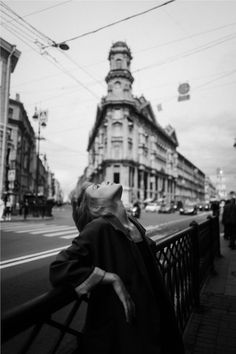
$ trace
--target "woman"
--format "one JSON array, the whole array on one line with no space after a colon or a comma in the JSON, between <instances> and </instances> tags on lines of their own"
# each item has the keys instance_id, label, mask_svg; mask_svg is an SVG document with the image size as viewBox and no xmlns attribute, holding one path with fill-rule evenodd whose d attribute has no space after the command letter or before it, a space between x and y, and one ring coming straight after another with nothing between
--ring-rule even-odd
<instances>
[{"instance_id":1,"label":"woman","mask_svg":"<svg viewBox=\"0 0 236 354\"><path fill-rule=\"evenodd\" d=\"M77 197L73 207L73 218L80 232L79 236L74 239L71 246L60 253L51 265L50 272L50 280L54 286L65 285L73 286L80 297L83 293L89 295L89 300L82 353L97 354L163 354L184 353L183 343L177 327L174 311L166 293L162 279L158 269L154 254L150 247L151 240L145 237L145 230L136 219L127 216L126 211L121 200L122 188L120 184L107 183L97 184L85 183Z\"/></svg>"}]
</instances>

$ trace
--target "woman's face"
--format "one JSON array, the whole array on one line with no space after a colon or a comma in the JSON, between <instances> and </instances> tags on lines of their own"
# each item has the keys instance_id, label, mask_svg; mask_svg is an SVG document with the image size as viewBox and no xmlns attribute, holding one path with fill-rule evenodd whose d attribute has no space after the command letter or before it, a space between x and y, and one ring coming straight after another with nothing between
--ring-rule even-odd
<instances>
[{"instance_id":1,"label":"woman's face","mask_svg":"<svg viewBox=\"0 0 236 354\"><path fill-rule=\"evenodd\" d=\"M87 186L86 193L90 198L95 199L100 199L111 200L120 199L122 194L122 189L123 191L121 184L112 183L108 182L104 182L100 184L93 184L88 187Z\"/></svg>"}]
</instances>

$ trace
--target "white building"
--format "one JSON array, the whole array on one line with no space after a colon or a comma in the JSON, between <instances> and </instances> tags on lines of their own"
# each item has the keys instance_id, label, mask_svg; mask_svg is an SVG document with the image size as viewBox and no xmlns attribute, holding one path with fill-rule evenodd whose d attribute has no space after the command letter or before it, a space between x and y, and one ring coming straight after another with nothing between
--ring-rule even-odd
<instances>
[{"instance_id":1,"label":"white building","mask_svg":"<svg viewBox=\"0 0 236 354\"><path fill-rule=\"evenodd\" d=\"M178 142L174 128L170 125L164 129L157 121L150 103L142 96L138 98L133 95L132 90L133 77L130 70L130 66L132 58L131 51L125 42L115 42L111 48L109 54L110 69L106 77L107 87L107 95L103 97L98 107L94 126L89 137L88 147L89 159L88 166L80 180L89 179L97 183L106 180L123 184L123 204L130 204L137 199L143 202L148 200L164 198L169 202L176 199L179 172L178 167L179 155L176 150ZM195 172L195 178L191 172L185 179L198 178L199 169L192 165ZM204 182L200 178L197 182L203 186L197 186L198 191L204 189ZM188 183L186 190L190 188ZM184 190L183 184L180 189Z\"/></svg>"}]
</instances>

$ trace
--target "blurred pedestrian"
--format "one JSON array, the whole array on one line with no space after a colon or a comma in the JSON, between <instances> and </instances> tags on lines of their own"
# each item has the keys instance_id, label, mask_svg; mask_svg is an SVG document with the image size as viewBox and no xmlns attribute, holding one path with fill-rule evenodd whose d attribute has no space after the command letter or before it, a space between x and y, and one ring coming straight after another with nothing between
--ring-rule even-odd
<instances>
[{"instance_id":1,"label":"blurred pedestrian","mask_svg":"<svg viewBox=\"0 0 236 354\"><path fill-rule=\"evenodd\" d=\"M29 211L29 204L27 198L24 202L23 206L24 214L24 218L26 221Z\"/></svg>"},{"instance_id":2,"label":"blurred pedestrian","mask_svg":"<svg viewBox=\"0 0 236 354\"><path fill-rule=\"evenodd\" d=\"M4 202L2 198L0 198L0 221L3 221L4 219Z\"/></svg>"},{"instance_id":3,"label":"blurred pedestrian","mask_svg":"<svg viewBox=\"0 0 236 354\"><path fill-rule=\"evenodd\" d=\"M230 200L226 200L223 210L222 217L222 223L224 227L224 239L229 240L230 226Z\"/></svg>"},{"instance_id":4,"label":"blurred pedestrian","mask_svg":"<svg viewBox=\"0 0 236 354\"><path fill-rule=\"evenodd\" d=\"M50 280L54 286L72 286L79 296L86 294L89 298L87 316L82 347L79 351L83 354L163 354L184 353L183 343L178 328L174 310L158 267L153 248L155 244L145 236L145 230L135 218L128 216L121 200L123 187L119 184L97 184L85 183L78 192L76 200L73 204L73 217L80 234L72 241L72 245L60 253L50 267Z\"/></svg>"},{"instance_id":5,"label":"blurred pedestrian","mask_svg":"<svg viewBox=\"0 0 236 354\"><path fill-rule=\"evenodd\" d=\"M11 199L12 198L8 197L6 202L5 213L5 220L7 221L11 221L12 211L12 204Z\"/></svg>"},{"instance_id":6,"label":"blurred pedestrian","mask_svg":"<svg viewBox=\"0 0 236 354\"><path fill-rule=\"evenodd\" d=\"M220 205L219 201L215 200L213 202L212 200L211 207L211 208L213 216L218 216L219 218L220 212Z\"/></svg>"},{"instance_id":7,"label":"blurred pedestrian","mask_svg":"<svg viewBox=\"0 0 236 354\"><path fill-rule=\"evenodd\" d=\"M236 244L235 246L236 238L236 204L235 197L232 197L229 206L229 219L230 217L229 225L229 247L234 250L236 249Z\"/></svg>"}]
</instances>

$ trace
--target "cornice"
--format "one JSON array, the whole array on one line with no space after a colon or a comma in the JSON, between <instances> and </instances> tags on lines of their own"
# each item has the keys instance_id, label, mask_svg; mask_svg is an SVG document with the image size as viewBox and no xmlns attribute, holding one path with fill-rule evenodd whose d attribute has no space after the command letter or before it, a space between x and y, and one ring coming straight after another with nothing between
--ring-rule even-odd
<instances>
[{"instance_id":1,"label":"cornice","mask_svg":"<svg viewBox=\"0 0 236 354\"><path fill-rule=\"evenodd\" d=\"M134 78L129 70L121 69L113 69L115 70L110 70L108 74L105 79L106 82L108 83L111 79L118 78L124 78L128 79L132 84L134 80Z\"/></svg>"}]
</instances>

